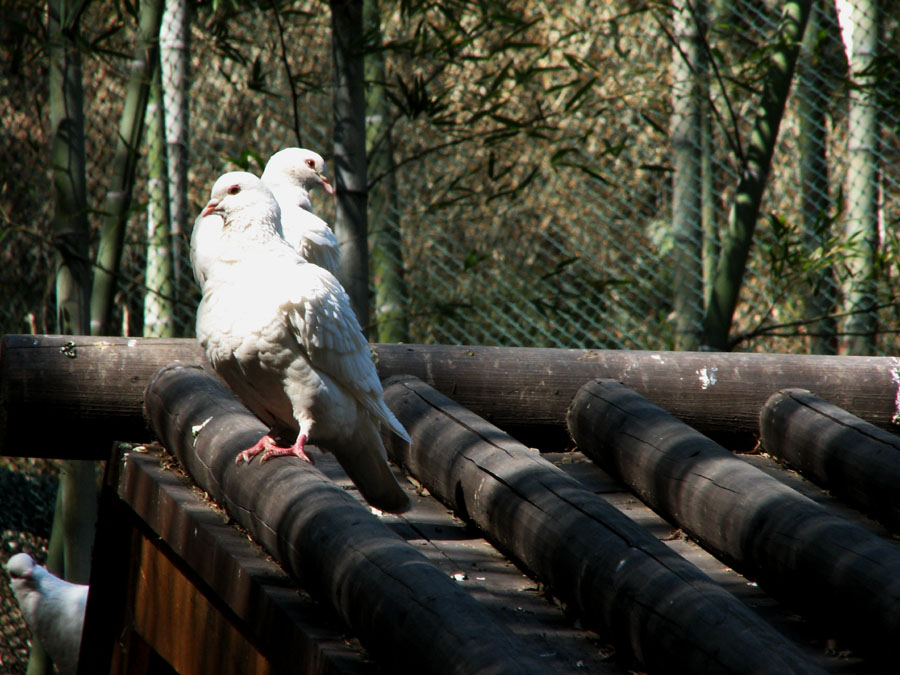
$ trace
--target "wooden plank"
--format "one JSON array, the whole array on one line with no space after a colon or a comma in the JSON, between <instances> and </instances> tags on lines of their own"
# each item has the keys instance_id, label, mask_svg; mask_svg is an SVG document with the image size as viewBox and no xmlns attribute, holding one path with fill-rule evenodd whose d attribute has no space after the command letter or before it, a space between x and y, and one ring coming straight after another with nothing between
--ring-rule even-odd
<instances>
[{"instance_id":1,"label":"wooden plank","mask_svg":"<svg viewBox=\"0 0 900 675\"><path fill-rule=\"evenodd\" d=\"M617 476L654 509L730 561L747 576L758 580L778 596L796 604L815 618L843 631L875 656L893 659L892 644L900 632L900 582L895 571L900 568L900 548L827 510L746 463L642 397L613 381L596 381L584 386L575 398L569 413L569 428L581 450Z\"/></svg>"},{"instance_id":2,"label":"wooden plank","mask_svg":"<svg viewBox=\"0 0 900 675\"><path fill-rule=\"evenodd\" d=\"M147 644L181 675L269 675L274 672L272 665L216 606L155 546L145 538L141 538L139 553L139 573L135 579L134 629L146 640ZM307 672L299 669L294 672Z\"/></svg>"},{"instance_id":3,"label":"wooden plank","mask_svg":"<svg viewBox=\"0 0 900 675\"><path fill-rule=\"evenodd\" d=\"M766 451L786 461L804 475L880 521L896 532L900 531L900 438L872 425L803 389L787 389L773 395L760 412L760 433L762 443Z\"/></svg>"},{"instance_id":4,"label":"wooden plank","mask_svg":"<svg viewBox=\"0 0 900 675\"><path fill-rule=\"evenodd\" d=\"M358 675L381 672L364 653L347 645L345 641L345 627L335 616L298 589L285 572L243 534L228 523L227 516L199 494L199 490L182 474L162 467L171 461L168 454L149 452L130 452L125 458L118 487L119 496L170 557L177 560L181 571L170 570L154 556L144 552L149 564L184 590L181 602L205 616L223 632L233 632L220 623L226 616L259 651L276 672L299 671L303 673L329 675ZM171 649L173 666L180 662L186 669L199 667L181 647ZM204 591L211 600L197 597L183 585L188 582ZM145 603L152 606L153 598L145 598ZM149 639L149 633L142 629L142 634ZM152 643L159 652L158 642ZM185 579L173 579L176 574ZM179 672L187 672L179 665Z\"/></svg>"},{"instance_id":5,"label":"wooden plank","mask_svg":"<svg viewBox=\"0 0 900 675\"><path fill-rule=\"evenodd\" d=\"M116 493L121 452L116 444L107 447L109 460L106 465L98 503L98 518L91 558L90 586L85 612L85 620L79 657L79 675L143 673L138 660L131 664L135 668L128 670L122 659L130 648L127 613L128 608L133 602L133 591L129 589L129 579L133 577L138 547L138 536L128 509L124 508Z\"/></svg>"},{"instance_id":6,"label":"wooden plank","mask_svg":"<svg viewBox=\"0 0 900 675\"><path fill-rule=\"evenodd\" d=\"M900 388L900 359L889 357L851 357L729 353L580 350L385 344L373 346L381 377L411 373L532 447L563 447L568 439L564 430L566 409L580 386L595 377L618 380L700 430L728 442L730 446L752 447L758 435L758 411L771 394L787 387L802 387L881 428L896 429ZM151 440L140 412L144 390L158 368L175 360L198 365L206 362L201 349L194 339L5 335L0 343L0 455L89 458L116 439ZM81 447L77 442L57 443L35 438L35 429L42 429L49 419L69 431L68 438L92 437L91 447Z\"/></svg>"},{"instance_id":7,"label":"wooden plank","mask_svg":"<svg viewBox=\"0 0 900 675\"><path fill-rule=\"evenodd\" d=\"M172 366L161 370L148 387L146 406L153 429L202 488L211 494L305 589L331 606L376 658L387 666L439 673L544 673L536 655L450 579L310 464L281 458L262 465L237 466L234 461L238 453L265 433L267 429L217 382L197 367Z\"/></svg>"},{"instance_id":8,"label":"wooden plank","mask_svg":"<svg viewBox=\"0 0 900 675\"><path fill-rule=\"evenodd\" d=\"M734 598L652 536L541 457L498 429L417 379L406 377L389 380L384 399L413 437L411 445L393 439L390 450L429 490L484 530L502 549L507 550L592 624L602 626L614 634L618 648L631 651L648 669L663 672L820 672L794 646Z\"/></svg>"}]
</instances>

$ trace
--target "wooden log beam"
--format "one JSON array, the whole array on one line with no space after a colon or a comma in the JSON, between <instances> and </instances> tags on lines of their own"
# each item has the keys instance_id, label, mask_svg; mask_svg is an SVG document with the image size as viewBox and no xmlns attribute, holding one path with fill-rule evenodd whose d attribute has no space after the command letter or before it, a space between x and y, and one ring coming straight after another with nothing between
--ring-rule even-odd
<instances>
[{"instance_id":1,"label":"wooden log beam","mask_svg":"<svg viewBox=\"0 0 900 675\"><path fill-rule=\"evenodd\" d=\"M398 377L386 383L385 400L413 437L411 445L394 438L389 450L435 495L486 532L502 549L510 552L593 625L602 626L616 636L618 649L629 650L652 672L748 673L753 672L818 672L794 646L741 603L655 537L566 474L495 427L414 377Z\"/></svg>"},{"instance_id":2,"label":"wooden log beam","mask_svg":"<svg viewBox=\"0 0 900 675\"><path fill-rule=\"evenodd\" d=\"M112 443L123 438L135 441L148 441L154 438L143 417L142 409L145 391L154 374L167 363L180 360L190 363L205 363L204 351L195 340L175 339L104 338L87 336L5 335L0 342L0 454L10 456L50 457L72 459L106 459Z\"/></svg>"},{"instance_id":3,"label":"wooden log beam","mask_svg":"<svg viewBox=\"0 0 900 675\"><path fill-rule=\"evenodd\" d=\"M758 435L758 411L772 393L791 387L802 387L881 428L896 429L900 397L900 358L606 350L582 350L382 344L374 346L380 377L411 373L533 447L563 448L568 441L564 428L567 407L580 386L594 378L616 379L698 429L735 447L753 445ZM6 335L0 343L0 454L81 458L91 457L118 438L151 439L140 412L144 390L155 372L169 362L205 363L202 350L194 339L114 338L36 335ZM65 436L63 443L34 432L50 426ZM90 446L79 443L82 437L91 437Z\"/></svg>"},{"instance_id":4,"label":"wooden log beam","mask_svg":"<svg viewBox=\"0 0 900 675\"><path fill-rule=\"evenodd\" d=\"M644 398L614 381L595 381L583 386L573 401L567 424L580 449L609 471L617 475L647 504L722 556L745 575L754 578L771 591L804 608L813 617L836 626L873 653L893 659L893 646L900 633L900 579L895 571L900 569L900 547L843 519L753 467Z\"/></svg>"},{"instance_id":5,"label":"wooden log beam","mask_svg":"<svg viewBox=\"0 0 900 675\"><path fill-rule=\"evenodd\" d=\"M174 453L196 482L230 513L308 592L330 605L383 664L406 671L442 673L460 675L480 672L511 673L539 673L544 671L528 647L461 588L354 499L310 464L283 459L241 466L235 464L236 456L268 430L215 380L199 368L174 365L161 370L148 387L146 399L147 416L162 443Z\"/></svg>"},{"instance_id":6,"label":"wooden log beam","mask_svg":"<svg viewBox=\"0 0 900 675\"><path fill-rule=\"evenodd\" d=\"M788 463L808 478L884 524L895 532L900 532L900 438L872 425L803 389L787 389L773 395L760 412L760 437L765 450Z\"/></svg>"},{"instance_id":7,"label":"wooden log beam","mask_svg":"<svg viewBox=\"0 0 900 675\"><path fill-rule=\"evenodd\" d=\"M224 606L228 611L210 610L206 628L222 616L233 617L231 622L259 650L274 672L299 672L321 675L374 675L379 671L361 649L353 649L344 642L344 627L332 614L295 587L284 571L227 521L227 516L200 495L180 474L163 467L170 459L168 453L150 450L113 458L117 464L113 486L114 498L108 494L101 520L113 517L119 529L104 527L95 547L92 589L100 590L89 599L82 662L90 653L94 660L82 665L85 673L109 672L108 661L125 626L114 626L110 636L107 629L116 613L96 598L110 594L124 602L140 581L146 583L146 569L132 575L129 586L109 582L120 570L110 570L102 556L111 548L119 547L132 529L140 530L145 549L147 537L191 579L197 590L179 597L158 593L160 609L150 614L128 613L129 621L145 620L140 633L148 641L154 632L167 634L166 644L153 644L158 652L166 649L178 658L168 658L169 663L187 660L195 672L209 667L213 656L196 646L196 632L179 630L190 617L185 613L195 605L187 599L196 596L196 605ZM227 648L245 647L246 638L222 646L217 658L228 659ZM136 560L115 561L123 573L129 571Z\"/></svg>"}]
</instances>

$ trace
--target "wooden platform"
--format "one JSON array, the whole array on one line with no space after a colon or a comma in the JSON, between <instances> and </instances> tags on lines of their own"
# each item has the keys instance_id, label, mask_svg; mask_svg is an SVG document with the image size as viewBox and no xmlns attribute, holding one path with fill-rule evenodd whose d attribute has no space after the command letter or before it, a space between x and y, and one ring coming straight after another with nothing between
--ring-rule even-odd
<instances>
[{"instance_id":1,"label":"wooden platform","mask_svg":"<svg viewBox=\"0 0 900 675\"><path fill-rule=\"evenodd\" d=\"M128 430L106 467L81 673L372 673L377 672L480 673L773 672L892 673L892 644L897 635L900 549L894 542L898 492L884 476L900 470L897 438L898 359L519 350L380 345L379 373L395 375L386 385L385 399L414 438L411 444L390 442L387 450L416 477L403 477L416 505L403 516L372 514L332 457L315 452L316 468L285 458L237 469L233 458L266 429L202 367L194 342L9 336L0 345L0 449L13 455L32 451L20 441L47 415L77 430L81 441L58 449L76 458L108 457L111 434ZM772 453L795 453L839 500L766 455L745 453L761 430ZM566 427L591 460L562 440ZM736 442L724 448L697 431ZM147 443L154 432L169 450ZM409 368L427 381L401 374Z\"/></svg>"},{"instance_id":2,"label":"wooden platform","mask_svg":"<svg viewBox=\"0 0 900 675\"><path fill-rule=\"evenodd\" d=\"M330 610L310 598L200 491L159 446L138 446L124 455L114 499L104 508L104 521L115 526L111 541L98 540L98 551L117 551L128 574L98 585L108 600L93 605L87 628L82 672L139 673L159 672L196 673L384 673ZM621 659L603 635L584 629L576 617L568 616L564 607L475 531L411 481L404 481L416 505L408 514L379 516L395 531L413 545L539 653L551 673L626 674L635 666ZM722 585L797 643L812 662L831 673L879 673L822 630L782 606L667 523L577 451L544 455ZM836 508L874 531L883 530L768 458L747 454L744 459L817 500ZM332 457L313 450L318 467L353 495L355 489ZM118 635L116 652L109 654L97 645L98 636ZM197 647L197 627L203 626L205 643L220 645L214 649ZM129 587L136 591L126 605L113 609ZM109 614L130 618L112 626ZM278 627L274 632L261 629L262 624Z\"/></svg>"}]
</instances>

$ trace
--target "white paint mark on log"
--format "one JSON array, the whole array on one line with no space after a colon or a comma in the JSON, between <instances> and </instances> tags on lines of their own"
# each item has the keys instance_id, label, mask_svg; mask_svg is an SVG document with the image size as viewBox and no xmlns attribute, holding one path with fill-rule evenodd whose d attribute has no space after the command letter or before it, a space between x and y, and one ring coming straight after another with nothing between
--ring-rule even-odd
<instances>
[{"instance_id":1,"label":"white paint mark on log","mask_svg":"<svg viewBox=\"0 0 900 675\"><path fill-rule=\"evenodd\" d=\"M716 373L718 369L715 365L708 368L704 367L697 371L696 372L699 377L701 389L705 390L714 385L717 384L717 380Z\"/></svg>"},{"instance_id":2,"label":"white paint mark on log","mask_svg":"<svg viewBox=\"0 0 900 675\"><path fill-rule=\"evenodd\" d=\"M202 430L214 417L210 416L200 424L191 427L191 433L195 441L199 434Z\"/></svg>"},{"instance_id":3,"label":"white paint mark on log","mask_svg":"<svg viewBox=\"0 0 900 675\"><path fill-rule=\"evenodd\" d=\"M890 371L892 383L894 384L895 388L894 412L892 416L892 423L896 424L900 423L900 358L892 357Z\"/></svg>"}]
</instances>

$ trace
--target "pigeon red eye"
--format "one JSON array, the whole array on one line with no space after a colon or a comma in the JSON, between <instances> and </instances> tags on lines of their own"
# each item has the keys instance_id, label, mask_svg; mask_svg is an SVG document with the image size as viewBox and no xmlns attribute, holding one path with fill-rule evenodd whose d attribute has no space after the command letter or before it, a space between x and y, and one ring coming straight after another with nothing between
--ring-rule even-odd
<instances>
[{"instance_id":1,"label":"pigeon red eye","mask_svg":"<svg viewBox=\"0 0 900 675\"><path fill-rule=\"evenodd\" d=\"M234 195L238 194L241 190L239 186L237 185L232 185L227 191L229 195Z\"/></svg>"},{"instance_id":2,"label":"pigeon red eye","mask_svg":"<svg viewBox=\"0 0 900 675\"><path fill-rule=\"evenodd\" d=\"M315 164L314 160L310 159L307 159L306 162L307 166L314 169L315 168Z\"/></svg>"}]
</instances>

